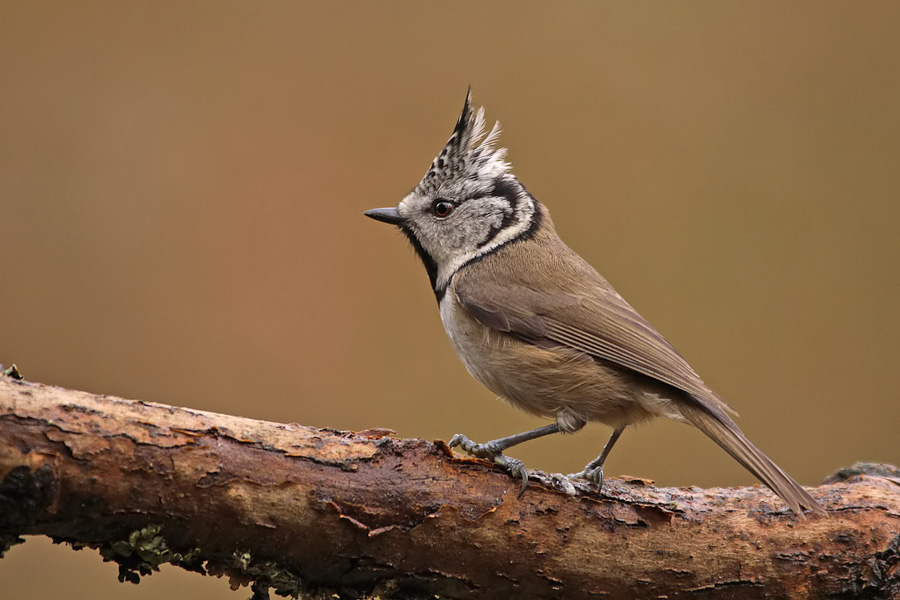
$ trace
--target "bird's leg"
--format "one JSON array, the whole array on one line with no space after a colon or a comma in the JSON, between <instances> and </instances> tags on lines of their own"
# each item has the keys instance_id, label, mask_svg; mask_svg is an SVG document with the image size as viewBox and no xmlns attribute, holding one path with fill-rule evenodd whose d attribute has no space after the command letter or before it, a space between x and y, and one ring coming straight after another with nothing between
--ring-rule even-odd
<instances>
[{"instance_id":1,"label":"bird's leg","mask_svg":"<svg viewBox=\"0 0 900 600\"><path fill-rule=\"evenodd\" d=\"M586 466L582 472L568 476L569 478L578 479L585 479L595 484L597 487L598 494L602 489L602 485L604 476L603 470L603 466L611 450L624 430L625 426L623 424L614 430L600 455Z\"/></svg>"},{"instance_id":2,"label":"bird's leg","mask_svg":"<svg viewBox=\"0 0 900 600\"><path fill-rule=\"evenodd\" d=\"M471 441L464 434L455 434L448 444L451 449L458 446L473 456L489 460L507 470L514 476L522 480L522 486L518 496L525 492L528 480L528 473L521 461L504 455L503 451L512 446L547 435L561 431L557 422L536 429L479 444Z\"/></svg>"}]
</instances>

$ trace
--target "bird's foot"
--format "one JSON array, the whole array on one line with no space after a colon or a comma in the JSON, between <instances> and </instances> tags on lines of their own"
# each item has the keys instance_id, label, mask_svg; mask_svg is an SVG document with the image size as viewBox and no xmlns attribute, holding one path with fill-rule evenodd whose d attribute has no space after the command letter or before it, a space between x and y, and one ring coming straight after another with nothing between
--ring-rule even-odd
<instances>
[{"instance_id":1,"label":"bird's foot","mask_svg":"<svg viewBox=\"0 0 900 600\"><path fill-rule=\"evenodd\" d=\"M597 494L602 493L602 487L604 479L603 466L593 467L588 466L582 472L567 475L568 479L574 479L585 480L595 485Z\"/></svg>"},{"instance_id":2,"label":"bird's foot","mask_svg":"<svg viewBox=\"0 0 900 600\"><path fill-rule=\"evenodd\" d=\"M459 447L468 453L478 458L488 460L499 466L507 471L514 477L522 481L522 485L518 495L521 496L524 492L527 486L528 480L528 472L521 460L504 455L501 449L496 446L493 441L482 444L477 443L470 440L463 434L455 434L448 444L449 448Z\"/></svg>"}]
</instances>

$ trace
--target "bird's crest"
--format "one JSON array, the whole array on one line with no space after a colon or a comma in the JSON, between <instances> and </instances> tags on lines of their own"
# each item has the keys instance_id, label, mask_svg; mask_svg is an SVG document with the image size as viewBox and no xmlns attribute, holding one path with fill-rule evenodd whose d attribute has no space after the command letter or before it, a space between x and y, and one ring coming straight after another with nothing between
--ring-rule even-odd
<instances>
[{"instance_id":1,"label":"bird's crest","mask_svg":"<svg viewBox=\"0 0 900 600\"><path fill-rule=\"evenodd\" d=\"M484 134L485 127L484 108L482 107L473 112L471 104L471 91L469 90L462 110L450 139L436 158L418 186L416 191L423 193L436 190L446 181L460 178L480 180L493 180L502 175L510 172L510 165L505 160L507 149L495 147L500 134L500 125L497 121L488 134Z\"/></svg>"}]
</instances>

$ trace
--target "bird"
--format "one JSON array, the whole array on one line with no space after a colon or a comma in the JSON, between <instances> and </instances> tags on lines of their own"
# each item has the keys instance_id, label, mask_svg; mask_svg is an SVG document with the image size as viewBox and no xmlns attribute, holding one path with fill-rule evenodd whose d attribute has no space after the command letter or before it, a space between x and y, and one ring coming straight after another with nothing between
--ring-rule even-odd
<instances>
[{"instance_id":1,"label":"bird","mask_svg":"<svg viewBox=\"0 0 900 600\"><path fill-rule=\"evenodd\" d=\"M804 517L803 508L822 515L825 509L800 485L751 443L728 414L737 414L707 386L683 358L650 323L638 314L590 264L563 242L557 233L546 206L537 200L514 175L505 148L498 148L499 121L485 134L485 108L473 109L470 88L451 136L416 187L394 207L366 210L363 215L398 227L411 244L426 269L448 338L471 376L515 407L553 422L536 429L478 444L457 433L448 445L493 462L523 481L520 494L527 488L528 472L521 461L504 454L507 449L523 442L556 433L575 433L591 421L608 425L614 430L599 456L571 478L585 479L602 492L604 462L625 428L660 416L697 427L767 486L796 514Z\"/></svg>"}]
</instances>

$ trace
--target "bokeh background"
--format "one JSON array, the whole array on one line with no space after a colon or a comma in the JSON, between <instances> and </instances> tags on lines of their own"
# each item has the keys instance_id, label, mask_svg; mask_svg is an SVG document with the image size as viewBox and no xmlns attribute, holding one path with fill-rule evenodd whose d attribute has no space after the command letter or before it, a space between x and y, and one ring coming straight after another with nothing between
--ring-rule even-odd
<instances>
[{"instance_id":1,"label":"bokeh background","mask_svg":"<svg viewBox=\"0 0 900 600\"><path fill-rule=\"evenodd\" d=\"M470 379L445 338L425 272L398 232L361 216L364 209L394 205L415 185L450 134L468 85L490 120L500 119L517 176L550 208L562 237L601 271L685 355L705 380L742 414L738 422L751 439L801 482L814 486L835 469L862 460L900 463L898 381L900 355L900 7L895 3L420 3L215 2L1 2L0 24L0 363L18 363L28 380L275 421L348 429L389 426L403 436L445 440L458 431L483 441L543 424L512 409ZM166 569L137 586L115 582L115 566L35 537L0 561L0 588L8 598L244 598L224 581ZM750 475L699 433L677 424L660 422L626 433L609 462L607 473L641 475L665 485L741 485L755 483ZM609 431L597 424L574 436L533 441L512 453L534 468L570 473L597 455Z\"/></svg>"}]
</instances>

